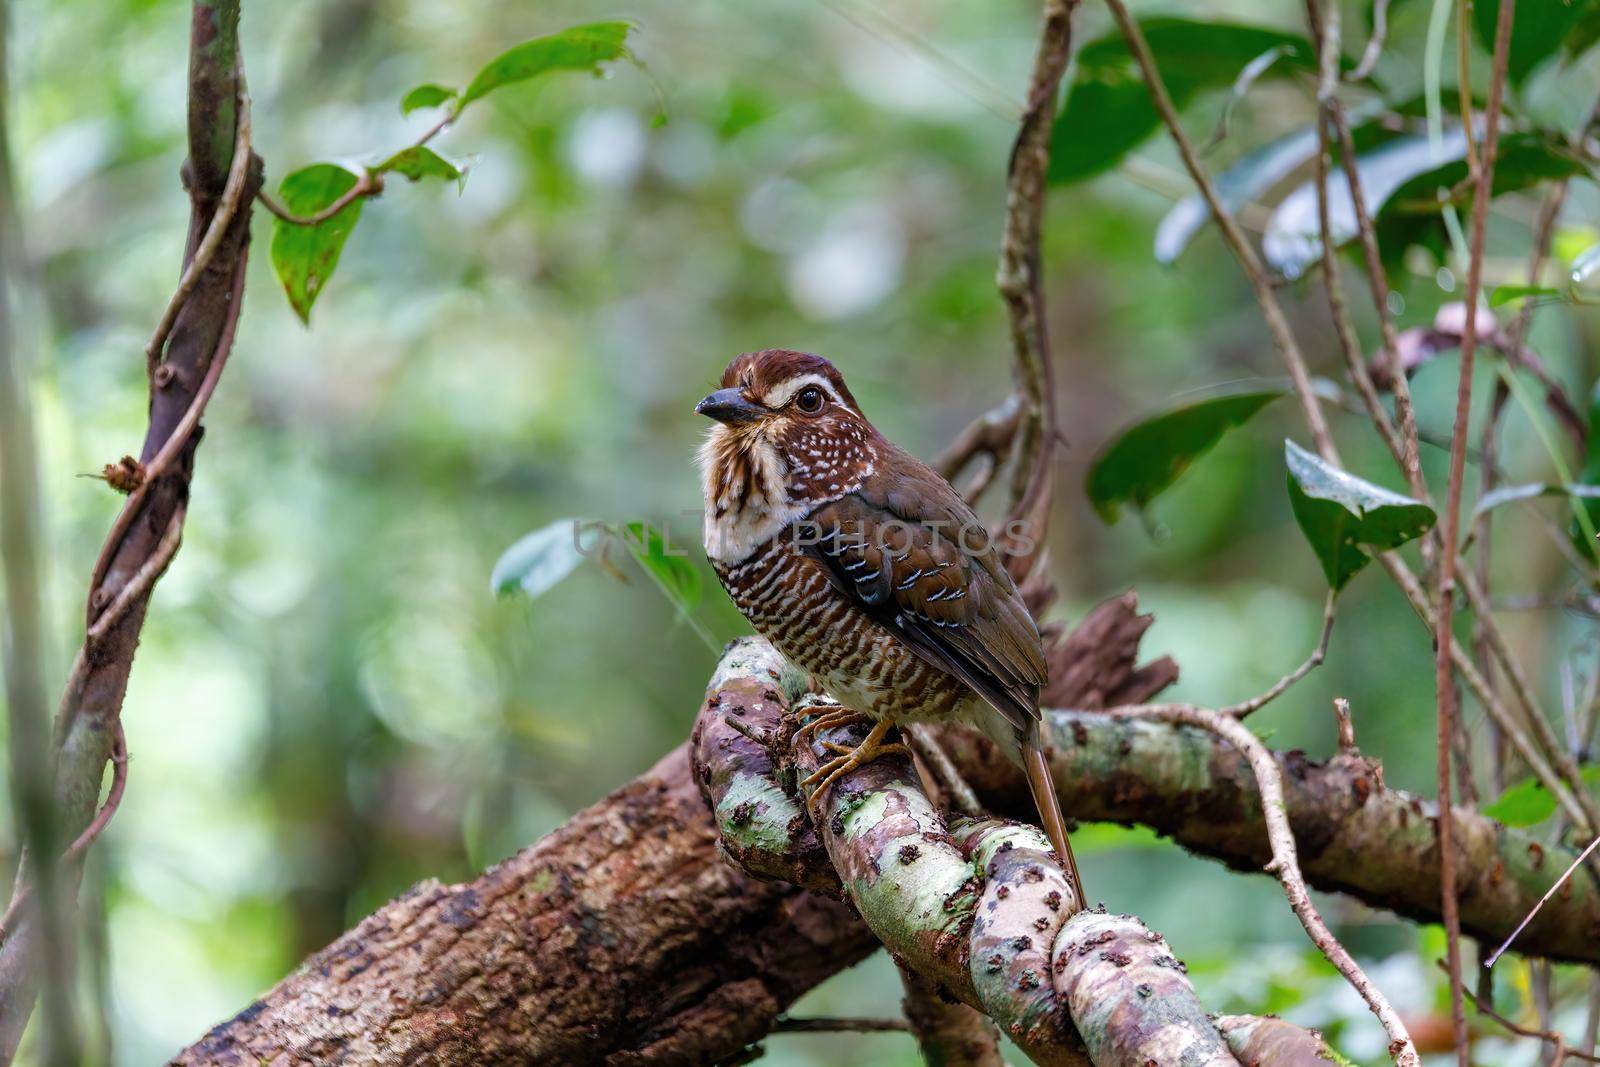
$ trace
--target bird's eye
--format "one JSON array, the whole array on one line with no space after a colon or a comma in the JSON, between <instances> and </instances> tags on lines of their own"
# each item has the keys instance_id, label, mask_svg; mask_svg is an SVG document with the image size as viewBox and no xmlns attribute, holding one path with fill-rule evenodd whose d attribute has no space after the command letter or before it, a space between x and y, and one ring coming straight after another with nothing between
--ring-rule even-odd
<instances>
[{"instance_id":1,"label":"bird's eye","mask_svg":"<svg viewBox=\"0 0 1600 1067\"><path fill-rule=\"evenodd\" d=\"M809 414L813 414L821 410L823 406L823 396L821 390L813 386L802 389L797 395L796 404L801 411Z\"/></svg>"}]
</instances>

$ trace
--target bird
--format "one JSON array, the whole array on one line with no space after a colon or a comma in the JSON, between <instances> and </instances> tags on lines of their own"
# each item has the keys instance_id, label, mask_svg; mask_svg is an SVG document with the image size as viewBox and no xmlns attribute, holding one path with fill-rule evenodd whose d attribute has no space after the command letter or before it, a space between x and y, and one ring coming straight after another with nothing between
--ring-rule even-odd
<instances>
[{"instance_id":1,"label":"bird","mask_svg":"<svg viewBox=\"0 0 1600 1067\"><path fill-rule=\"evenodd\" d=\"M885 438L865 416L839 371L824 357L784 348L741 353L728 364L716 390L697 403L695 412L714 420L698 455L704 500L703 541L707 557L727 593L752 626L841 705L841 710L808 723L805 729L871 723L866 739L853 749L830 745L836 754L807 779L813 808L842 775L906 746L885 741L890 728L917 722L965 722L989 736L1024 771L1046 834L1082 898L1082 887L1041 741L1040 692L1049 675L1038 627L1003 564L998 544L967 503L938 473Z\"/></svg>"}]
</instances>

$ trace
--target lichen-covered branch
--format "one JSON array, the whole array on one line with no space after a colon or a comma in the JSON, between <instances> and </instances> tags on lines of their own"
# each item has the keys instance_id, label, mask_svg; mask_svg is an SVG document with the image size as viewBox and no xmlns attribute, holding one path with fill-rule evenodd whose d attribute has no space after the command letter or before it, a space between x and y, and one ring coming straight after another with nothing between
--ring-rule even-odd
<instances>
[{"instance_id":1,"label":"lichen-covered branch","mask_svg":"<svg viewBox=\"0 0 1600 1067\"><path fill-rule=\"evenodd\" d=\"M771 740L746 711L783 697L785 668L767 675L720 673L709 695L726 715L707 717L697 743L719 753L703 786L717 798L709 808L694 784L683 747L543 840L463 886L424 886L365 921L180 1057L178 1063L399 1064L424 1056L435 1062L685 1063L731 1058L763 1036L793 998L877 948L877 938L844 906L826 898L843 892L821 841L786 789L768 787L777 765L756 738ZM1200 855L1255 873L1269 860L1256 792L1241 753L1199 731L1157 723L1118 721L1087 711L1051 713L1053 770L1065 805L1081 820L1147 825ZM1318 763L1299 753L1276 754L1304 873L1310 883L1425 922L1437 920L1437 858L1428 802L1384 787L1379 767L1352 750ZM1139 665L1138 641L1148 624L1130 594L1102 604L1068 635L1049 634L1053 700L1082 708L1148 700L1177 673L1170 661ZM1506 936L1573 857L1473 813L1457 812L1464 929L1487 940ZM1600 963L1600 892L1582 876L1566 883L1517 943L1522 952L1578 962ZM984 802L995 812L1032 813L1022 776L985 741L963 731L943 730L945 746ZM1253 1063L1225 1020L1222 1030L1242 1062ZM1285 1040L1257 1025L1243 1041ZM750 877L718 857L719 848L765 881Z\"/></svg>"},{"instance_id":2,"label":"lichen-covered branch","mask_svg":"<svg viewBox=\"0 0 1600 1067\"><path fill-rule=\"evenodd\" d=\"M826 745L858 741L859 727L825 728L814 739L795 732L788 702L798 699L800 715L832 706L804 694L805 685L765 641L750 638L729 646L696 726L693 758L728 851L765 876L787 871L809 885L824 886L818 863L832 867L840 890L903 967L991 1018L1039 1064L1091 1062L1102 1067L1152 1063L1239 1064L1225 1038L1212 1024L1164 940L1134 919L1081 910L1067 877L1042 834L1031 826L994 819L943 818L927 799L908 758L885 758L851 772L820 799L820 831L813 832L799 805L804 793L794 780L814 769Z\"/></svg>"}]
</instances>

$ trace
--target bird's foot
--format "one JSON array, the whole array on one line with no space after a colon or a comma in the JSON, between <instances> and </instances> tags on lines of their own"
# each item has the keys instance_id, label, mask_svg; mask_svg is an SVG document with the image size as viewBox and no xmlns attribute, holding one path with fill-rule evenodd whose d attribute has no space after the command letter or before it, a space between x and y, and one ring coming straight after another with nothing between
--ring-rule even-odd
<instances>
[{"instance_id":1,"label":"bird's foot","mask_svg":"<svg viewBox=\"0 0 1600 1067\"><path fill-rule=\"evenodd\" d=\"M884 743L883 738L891 727L889 721L877 721L867 736L858 746L851 747L830 742L822 742L828 751L839 753L835 758L826 762L800 783L802 790L815 784L815 788L810 791L806 803L814 822L821 818L823 802L830 788L844 775L886 756L898 754L910 758L911 750L900 742Z\"/></svg>"},{"instance_id":2,"label":"bird's foot","mask_svg":"<svg viewBox=\"0 0 1600 1067\"><path fill-rule=\"evenodd\" d=\"M797 730L795 736L809 743L820 730L873 722L868 716L844 707L839 707L834 710L825 712L810 720Z\"/></svg>"}]
</instances>

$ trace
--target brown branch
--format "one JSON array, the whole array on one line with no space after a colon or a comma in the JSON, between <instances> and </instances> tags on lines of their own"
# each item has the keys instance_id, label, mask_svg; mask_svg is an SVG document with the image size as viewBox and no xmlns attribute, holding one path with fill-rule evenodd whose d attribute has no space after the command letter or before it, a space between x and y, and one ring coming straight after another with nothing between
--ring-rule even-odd
<instances>
[{"instance_id":1,"label":"brown branch","mask_svg":"<svg viewBox=\"0 0 1600 1067\"><path fill-rule=\"evenodd\" d=\"M1121 718L1148 719L1198 727L1223 739L1241 751L1248 761L1261 797L1263 817L1272 854L1267 868L1281 881L1291 907L1314 944L1358 992L1390 1037L1389 1053L1399 1067L1420 1067L1421 1061L1401 1017L1329 929L1313 903L1299 865L1297 847L1287 814L1281 773L1270 751L1251 731L1234 717L1209 709L1180 704L1111 708L1108 713Z\"/></svg>"},{"instance_id":2,"label":"brown branch","mask_svg":"<svg viewBox=\"0 0 1600 1067\"><path fill-rule=\"evenodd\" d=\"M1491 1004L1470 991L1465 993L1479 1013L1495 1022L1517 1036L1541 1039L1555 1047L1555 1057L1551 1062L1558 1067L1568 1058L1594 1063L1600 1063L1600 1057L1580 1050L1568 1048L1563 1037L1557 1032L1531 1029L1516 1023L1495 1011Z\"/></svg>"},{"instance_id":3,"label":"brown branch","mask_svg":"<svg viewBox=\"0 0 1600 1067\"><path fill-rule=\"evenodd\" d=\"M1451 649L1462 497L1469 423L1487 211L1493 192L1493 175L1515 0L1500 0L1494 48L1494 57L1481 160L1469 152L1470 170L1476 181L1456 406L1445 510L1441 528L1439 590L1434 621L1435 665L1437 700L1437 788L1440 800L1438 829L1440 841L1442 910L1446 934L1453 1034L1460 1067L1469 1067L1470 1056L1462 995L1459 905L1452 834L1452 748L1456 732L1457 698ZM1470 82L1461 87L1469 149L1472 141ZM1461 37L1461 63L1465 66L1465 3L1457 5Z\"/></svg>"},{"instance_id":4,"label":"brown branch","mask_svg":"<svg viewBox=\"0 0 1600 1067\"><path fill-rule=\"evenodd\" d=\"M1008 568L1019 581L1030 572L1043 549L1052 487L1051 471L1058 437L1053 364L1050 350L1042 280L1041 235L1047 193L1050 150L1059 86L1072 54L1070 16L1078 0L1045 0L1043 26L1027 89L1028 102L1008 163L1006 213L996 282L1009 314L1017 393L1021 400L1021 422L1012 477L1010 519L1024 521L1033 548L1008 555Z\"/></svg>"},{"instance_id":5,"label":"brown branch","mask_svg":"<svg viewBox=\"0 0 1600 1067\"><path fill-rule=\"evenodd\" d=\"M304 227L313 227L329 221L358 199L381 195L384 185L382 175L367 169L363 169L352 187L324 208L309 216L299 216L290 212L263 189L257 189L256 199L275 217L289 224Z\"/></svg>"},{"instance_id":6,"label":"brown branch","mask_svg":"<svg viewBox=\"0 0 1600 1067\"><path fill-rule=\"evenodd\" d=\"M811 825L786 794L751 791L707 809L694 784L683 748L538 843L459 887L424 885L363 922L178 1058L178 1063L328 1065L512 1061L643 1064L731 1059L766 1032L800 993L865 956L877 943L867 928L824 894L840 890ZM1078 711L1050 714L1051 767L1064 802L1081 820L1148 825L1191 851L1255 873L1269 860L1258 794L1241 752L1196 730ZM1431 802L1385 788L1377 765L1350 753L1317 764L1301 755L1277 753L1286 807L1308 883L1425 922L1438 921L1438 861ZM1463 923L1475 936L1501 940L1529 910L1567 851L1462 810L1456 842L1471 883L1463 887ZM1103 605L1052 653L1072 686L1061 699L1083 709L1099 706L1109 692L1144 701L1175 672L1137 666L1138 636L1146 626L1129 595ZM1518 940L1522 951L1561 960L1600 963L1600 890L1591 878L1570 879ZM960 770L991 810L1027 814L1032 807L1023 777L989 742L964 730L940 731ZM721 860L717 846L747 865L725 830L754 820L771 798L791 805L778 851L790 857L754 879ZM724 724L743 720L736 707L775 699L780 678L756 677L717 701ZM771 760L759 740L731 728L699 739L702 746L740 746L742 758ZM797 891L789 876L816 883L825 893ZM731 791L731 772L706 786Z\"/></svg>"}]
</instances>

